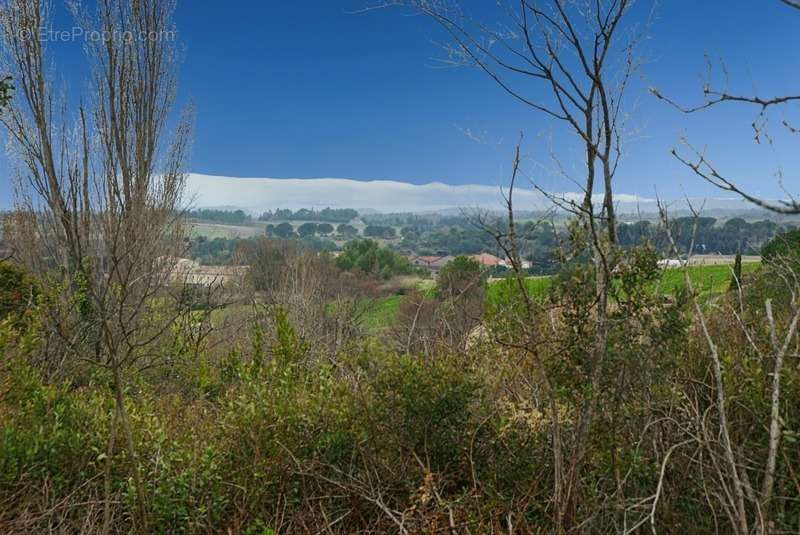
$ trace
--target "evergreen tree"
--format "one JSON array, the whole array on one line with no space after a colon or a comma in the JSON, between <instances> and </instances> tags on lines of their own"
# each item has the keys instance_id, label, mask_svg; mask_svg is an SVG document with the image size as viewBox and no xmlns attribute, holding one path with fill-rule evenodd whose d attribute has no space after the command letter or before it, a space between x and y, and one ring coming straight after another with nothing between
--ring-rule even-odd
<instances>
[{"instance_id":1,"label":"evergreen tree","mask_svg":"<svg viewBox=\"0 0 800 535\"><path fill-rule=\"evenodd\" d=\"M741 283L742 271L742 263L741 246L736 254L733 271L732 277L729 289L729 291L738 291L740 287Z\"/></svg>"}]
</instances>

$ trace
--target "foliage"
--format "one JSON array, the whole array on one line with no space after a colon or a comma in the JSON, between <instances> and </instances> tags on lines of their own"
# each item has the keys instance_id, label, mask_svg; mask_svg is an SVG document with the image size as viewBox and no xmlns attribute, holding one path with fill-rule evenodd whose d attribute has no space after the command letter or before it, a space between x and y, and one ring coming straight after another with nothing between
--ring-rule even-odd
<instances>
[{"instance_id":1,"label":"foliage","mask_svg":"<svg viewBox=\"0 0 800 535\"><path fill-rule=\"evenodd\" d=\"M293 237L295 234L294 228L292 224L285 222L274 225L270 224L266 226L266 232L268 236L273 236L278 238L287 239Z\"/></svg>"},{"instance_id":2,"label":"foliage","mask_svg":"<svg viewBox=\"0 0 800 535\"><path fill-rule=\"evenodd\" d=\"M317 233L325 236L329 235L333 233L334 229L332 225L328 223L321 223L317 225Z\"/></svg>"},{"instance_id":3,"label":"foliage","mask_svg":"<svg viewBox=\"0 0 800 535\"><path fill-rule=\"evenodd\" d=\"M339 248L335 242L327 238L314 236L310 236L300 240L304 247L310 250L320 252L333 252L338 250Z\"/></svg>"},{"instance_id":4,"label":"foliage","mask_svg":"<svg viewBox=\"0 0 800 535\"><path fill-rule=\"evenodd\" d=\"M233 225L243 225L252 221L251 217L241 210L230 211L207 209L202 209L190 211L186 214L189 218L207 221L210 221Z\"/></svg>"},{"instance_id":5,"label":"foliage","mask_svg":"<svg viewBox=\"0 0 800 535\"><path fill-rule=\"evenodd\" d=\"M237 238L231 239L219 237L210 240L203 237L198 237L191 241L188 252L191 257L204 265L224 265L230 263L233 255L243 242L243 240Z\"/></svg>"},{"instance_id":6,"label":"foliage","mask_svg":"<svg viewBox=\"0 0 800 535\"><path fill-rule=\"evenodd\" d=\"M387 226L373 225L368 225L364 230L364 236L368 238L378 238L391 239L396 237L396 231L394 227Z\"/></svg>"},{"instance_id":7,"label":"foliage","mask_svg":"<svg viewBox=\"0 0 800 535\"><path fill-rule=\"evenodd\" d=\"M764 263L774 263L787 262L792 265L796 266L800 266L800 229L787 232L776 236L763 247L761 252Z\"/></svg>"},{"instance_id":8,"label":"foliage","mask_svg":"<svg viewBox=\"0 0 800 535\"><path fill-rule=\"evenodd\" d=\"M335 223L348 223L358 217L358 211L351 209L339 209L325 208L319 211L306 209L301 209L294 211L287 209L280 209L264 212L259 218L260 221L284 220L287 221L313 221Z\"/></svg>"},{"instance_id":9,"label":"foliage","mask_svg":"<svg viewBox=\"0 0 800 535\"><path fill-rule=\"evenodd\" d=\"M313 236L318 232L318 227L316 223L307 222L300 225L297 230L297 233L301 238Z\"/></svg>"},{"instance_id":10,"label":"foliage","mask_svg":"<svg viewBox=\"0 0 800 535\"><path fill-rule=\"evenodd\" d=\"M35 280L21 268L8 262L0 262L0 321L11 315L19 316L27 309L34 305L40 292L39 283Z\"/></svg>"},{"instance_id":11,"label":"foliage","mask_svg":"<svg viewBox=\"0 0 800 535\"><path fill-rule=\"evenodd\" d=\"M757 221L750 223L740 218L733 218L721 223L713 217L702 217L698 219L696 233L694 217L678 217L670 220L670 230L680 251L687 251L694 240L695 245L694 254L719 254L732 255L740 251L746 254L758 254L761 247L778 234L790 227L767 220ZM663 229L647 220L620 225L618 231L620 244L627 247L639 245L644 240L650 240L662 253L671 254L670 247Z\"/></svg>"},{"instance_id":12,"label":"foliage","mask_svg":"<svg viewBox=\"0 0 800 535\"><path fill-rule=\"evenodd\" d=\"M486 274L481 265L477 260L464 256L458 256L443 267L438 274L437 279L437 292L440 297L457 296L464 294L466 292L482 292L486 282Z\"/></svg>"},{"instance_id":13,"label":"foliage","mask_svg":"<svg viewBox=\"0 0 800 535\"><path fill-rule=\"evenodd\" d=\"M253 288L260 291L275 290L285 275L285 271L292 260L300 254L300 248L296 242L285 240L273 240L264 238L241 243L237 253L243 263L249 266L247 277Z\"/></svg>"},{"instance_id":14,"label":"foliage","mask_svg":"<svg viewBox=\"0 0 800 535\"><path fill-rule=\"evenodd\" d=\"M336 233L343 237L351 239L358 236L358 232L357 228L353 226L348 224L343 223L336 226Z\"/></svg>"},{"instance_id":15,"label":"foliage","mask_svg":"<svg viewBox=\"0 0 800 535\"><path fill-rule=\"evenodd\" d=\"M406 275L412 273L413 269L408 260L388 248L382 247L376 242L372 240L352 240L345 245L341 255L337 257L336 263L339 268L346 271L356 270L386 279L396 275Z\"/></svg>"},{"instance_id":16,"label":"foliage","mask_svg":"<svg viewBox=\"0 0 800 535\"><path fill-rule=\"evenodd\" d=\"M53 104L34 31L5 32L26 77L31 113L12 114L8 122L45 209L10 217L30 226L12 226L41 284L10 264L0 263L0 529L4 533L440 533L790 533L800 525L800 423L800 369L797 365L800 313L800 232L771 221L673 218L666 230L646 221L616 225L611 187L617 144L617 98L608 65L635 65L614 56L633 47L611 45L614 30L630 2L612 3L607 17L589 3L552 1L555 12L521 3L540 33L522 49L484 45L529 34L527 17L513 33L477 22L485 39L473 39L443 2L412 0L410 5L438 19L458 41L451 60L474 59L503 86L497 71L526 60L534 79L549 81L565 118L579 133L588 164L586 204L553 199L580 217L549 222L539 213L516 218L516 226L490 214L481 215L488 234L466 216L375 214L363 216L365 240L349 241L339 257L315 251L332 249L333 222L339 239L357 237L356 210L278 210L261 215L267 236L243 240L197 238L188 244L192 256L204 263L248 265L245 284L226 295L231 304L200 307L201 292L177 291L163 265L188 245L167 235L182 225L160 217L176 214L182 187L161 189L169 174L180 180L189 127L183 124L170 150L159 150L160 121L149 125L147 109L170 103L174 80L151 92L147 73L174 74L174 50L149 40L112 42L89 50L121 53L95 58L102 67L122 62L119 69L97 69L100 95L93 132L80 121L77 131L49 123ZM744 263L659 269L669 236L681 249L710 254L763 249L764 265ZM458 255L430 286L397 278L417 272L404 256L374 240L388 240L399 250ZM144 2L155 9L127 9L123 1L118 12L100 9L110 28L168 23L172 2ZM503 250L510 244L541 278L496 268L489 272L463 254ZM42 22L28 10L29 0L16 0L2 13L7 29ZM231 225L252 223L243 211L197 210L188 216ZM150 50L161 69L127 69ZM561 62L560 44L575 49L580 60ZM604 184L606 202L594 213L591 198ZM152 155L166 157L166 175L156 175ZM8 104L9 79L0 80L0 108ZM743 529L731 513L736 499L742 502ZM86 184L98 172L97 189ZM575 108L586 120L572 121Z\"/></svg>"},{"instance_id":17,"label":"foliage","mask_svg":"<svg viewBox=\"0 0 800 535\"><path fill-rule=\"evenodd\" d=\"M575 438L570 427L576 408L592 398L602 410L589 442L591 463L586 476L593 484L576 514L594 517L595 526L614 526L616 505L603 499L616 491L635 501L650 495L657 484L666 448L684 439L681 403L686 395L702 395L695 401L709 408L711 393L695 383L708 369L703 344L696 339L679 283L663 285L665 273L657 268L655 249L643 247L620 256L615 270L606 368L596 392L590 387L586 340L591 321L591 272L576 262L558 277L523 279L539 310L534 326L548 335L534 364L515 350L489 341L456 353L438 344L425 353L397 354L375 339L356 340L329 360L283 306L272 307L248 338L238 335L224 346L208 346L197 362L188 354L175 358L171 373L137 376L128 404L146 495L150 532L292 532L324 529L330 519L346 515L333 532L395 532L396 524L384 510L399 511L411 533L472 521L481 532L502 528L496 519L511 518L520 531L552 530L552 421L544 391L528 389L537 365L548 372L568 445ZM38 531L55 520L58 502L69 500L71 513L58 521L76 529L97 510L91 505L102 495L108 433L114 402L102 373L83 385L48 385L27 361L24 337L39 337L34 327L26 335L5 324L0 335L0 348L7 356L0 367L0 412L3 416L0 455L0 522L16 531ZM758 452L765 438L752 411L764 413L769 401L762 386L769 378L769 367L746 353L747 344L731 337L721 346L731 357L729 395L750 409L736 413L742 447ZM696 467L691 447L673 452L658 509L658 521L685 531L714 529L704 513L704 487L712 482L683 476ZM487 323L503 343L521 334L523 316L517 280L511 277L486 285ZM117 531L127 531L135 503L127 455L123 450L114 456L111 482ZM744 280L744 322L759 322L766 284L777 277L750 269ZM791 440L796 426L787 412L782 486L800 463ZM711 285L723 300L730 267L700 266L691 274L718 273L720 281ZM790 369L784 383L787 407L800 402L800 378ZM729 314L713 314L709 328L715 333L731 331ZM284 252L273 244L261 253L277 267ZM800 511L788 504L779 526L792 525ZM395 295L375 305L395 309L404 298ZM476 273L471 263L460 261L456 272ZM784 315L788 302L775 300L776 314ZM40 514L25 517L23 508Z\"/></svg>"}]
</instances>

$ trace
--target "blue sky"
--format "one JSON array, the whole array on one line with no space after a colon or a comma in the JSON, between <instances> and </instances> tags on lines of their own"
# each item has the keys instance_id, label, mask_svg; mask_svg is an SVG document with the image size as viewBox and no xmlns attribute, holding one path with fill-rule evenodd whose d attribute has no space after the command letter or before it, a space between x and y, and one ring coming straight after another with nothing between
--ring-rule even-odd
<instances>
[{"instance_id":1,"label":"blue sky","mask_svg":"<svg viewBox=\"0 0 800 535\"><path fill-rule=\"evenodd\" d=\"M304 2L237 0L226 3L180 0L176 20L186 57L181 67L179 105L192 102L197 109L191 170L200 173L241 177L391 179L420 184L435 181L453 184L505 184L515 139L525 132L526 170L546 189L562 191L576 189L551 173L551 150L569 167L580 168L581 154L566 130L512 99L477 70L437 68L445 35L431 20L394 9L352 14L364 0L308 0ZM771 115L775 144L756 146L749 126L758 111L728 106L688 118L648 95L646 88L652 84L680 101L699 103L706 54L724 59L731 78L730 90L766 95L800 90L800 14L781 6L778 0L662 0L640 53L645 62L629 94L631 132L616 184L617 191L651 197L656 190L665 197L720 195L679 166L669 154L683 134L702 147L723 169L759 195L780 196L775 171L782 169L786 188L800 192L800 137L784 135L778 123L785 117L800 118L797 107ZM80 42L54 45L54 62L72 96L86 91ZM464 0L465 10L478 16L491 16L493 1ZM0 196L10 196L6 161L0 162ZM641 23L649 13L650 1L640 0L632 19ZM62 28L72 27L58 0L53 0L59 10L55 25ZM533 85L524 91L535 96L541 90Z\"/></svg>"}]
</instances>

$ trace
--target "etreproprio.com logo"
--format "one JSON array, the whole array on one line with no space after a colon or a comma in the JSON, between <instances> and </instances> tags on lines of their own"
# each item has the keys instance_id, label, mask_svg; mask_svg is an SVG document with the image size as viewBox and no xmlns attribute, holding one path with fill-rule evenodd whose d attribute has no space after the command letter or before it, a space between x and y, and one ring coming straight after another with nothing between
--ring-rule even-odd
<instances>
[{"instance_id":1,"label":"etreproprio.com logo","mask_svg":"<svg viewBox=\"0 0 800 535\"><path fill-rule=\"evenodd\" d=\"M76 26L68 30L59 30L51 28L41 28L37 30L20 30L17 37L21 40L28 40L37 39L42 42L72 42L82 40L86 42L99 43L112 42L175 41L177 37L177 30L140 31L130 30L89 30Z\"/></svg>"}]
</instances>

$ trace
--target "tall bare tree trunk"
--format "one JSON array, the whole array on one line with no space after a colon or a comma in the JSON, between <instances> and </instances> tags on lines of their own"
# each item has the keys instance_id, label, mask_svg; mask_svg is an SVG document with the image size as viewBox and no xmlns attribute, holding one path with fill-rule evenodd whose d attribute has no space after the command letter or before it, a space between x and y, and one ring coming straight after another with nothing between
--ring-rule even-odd
<instances>
[{"instance_id":1,"label":"tall bare tree trunk","mask_svg":"<svg viewBox=\"0 0 800 535\"><path fill-rule=\"evenodd\" d=\"M93 93L89 112L81 105L70 115L67 101L59 102L49 77L49 56L40 31L52 24L47 0L0 0L0 22L3 32L3 56L20 91L0 120L11 138L13 149L22 165L18 169L18 207L32 215L26 237L31 241L18 249L29 269L67 289L61 308L53 304L54 325L50 326L54 336L71 336L62 340L64 354L74 360L88 360L112 373L114 405L107 451L103 532L111 532L111 465L116 447L118 427L122 431L137 496L136 530L148 531L146 492L125 399L125 376L182 314L177 306L168 317L153 313L172 279L175 264L183 249L181 218L185 175L184 169L191 129L188 116L180 117L172 141L165 140L176 91L177 47L172 19L176 0L97 0L94 13L83 12L81 2L71 3L77 22L103 39L86 43ZM57 259L61 265L55 271L47 259Z\"/></svg>"}]
</instances>

